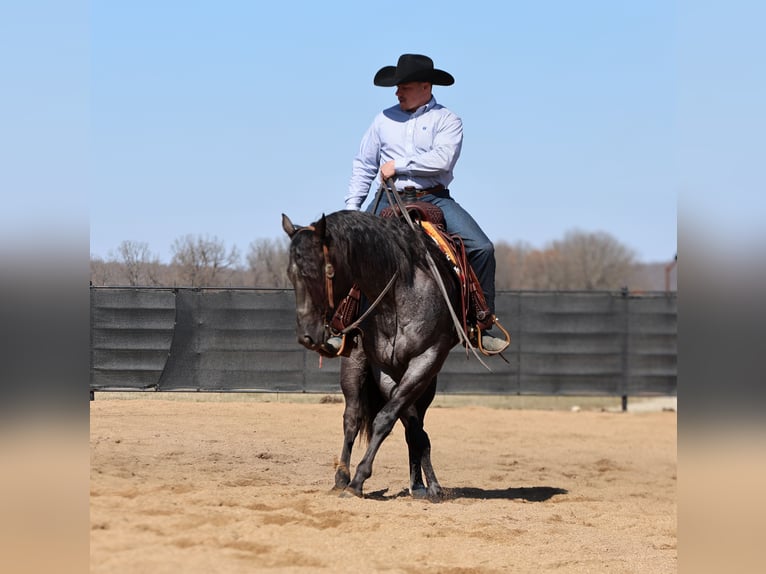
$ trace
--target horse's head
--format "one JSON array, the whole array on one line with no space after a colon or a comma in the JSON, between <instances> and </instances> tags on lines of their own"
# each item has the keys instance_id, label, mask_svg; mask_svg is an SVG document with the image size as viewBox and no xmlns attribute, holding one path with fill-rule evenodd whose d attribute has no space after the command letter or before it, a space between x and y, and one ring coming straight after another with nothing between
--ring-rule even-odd
<instances>
[{"instance_id":1,"label":"horse's head","mask_svg":"<svg viewBox=\"0 0 766 574\"><path fill-rule=\"evenodd\" d=\"M291 240L289 252L288 276L295 290L296 306L297 337L300 344L325 356L336 356L336 351L325 343L330 335L328 324L335 305L332 288L334 269L329 260L325 216L310 226L295 226L287 216L282 214L282 227Z\"/></svg>"}]
</instances>

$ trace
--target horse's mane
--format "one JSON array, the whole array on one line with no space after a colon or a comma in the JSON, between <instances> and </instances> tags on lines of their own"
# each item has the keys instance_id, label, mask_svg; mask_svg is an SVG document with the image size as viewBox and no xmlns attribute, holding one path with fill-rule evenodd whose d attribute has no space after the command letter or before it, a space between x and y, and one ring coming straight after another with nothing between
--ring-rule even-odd
<instances>
[{"instance_id":1,"label":"horse's mane","mask_svg":"<svg viewBox=\"0 0 766 574\"><path fill-rule=\"evenodd\" d=\"M327 234L331 250L335 250L338 264L347 265L350 274L367 273L379 273L383 277L389 278L398 270L400 278L410 284L413 279L415 269L427 267L425 251L432 248L432 242L426 242L424 233L412 230L407 224L395 218L382 218L366 212L352 211L340 211L326 215Z\"/></svg>"}]
</instances>

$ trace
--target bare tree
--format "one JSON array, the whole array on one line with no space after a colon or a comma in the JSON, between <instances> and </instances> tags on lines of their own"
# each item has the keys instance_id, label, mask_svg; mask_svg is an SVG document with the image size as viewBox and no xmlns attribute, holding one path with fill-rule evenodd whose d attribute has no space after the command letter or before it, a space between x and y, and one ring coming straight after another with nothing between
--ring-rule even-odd
<instances>
[{"instance_id":1,"label":"bare tree","mask_svg":"<svg viewBox=\"0 0 766 574\"><path fill-rule=\"evenodd\" d=\"M553 241L542 250L534 249L523 243L512 246L502 242L497 243L495 250L497 264L496 285L498 289L573 290L601 290L616 289L629 284L634 274L635 264L633 252L607 233L588 233L580 231L569 231L562 240Z\"/></svg>"},{"instance_id":2,"label":"bare tree","mask_svg":"<svg viewBox=\"0 0 766 574\"><path fill-rule=\"evenodd\" d=\"M92 285L97 286L115 285L118 280L115 272L121 270L115 269L114 262L105 261L101 258L97 256L91 255L90 260L90 281Z\"/></svg>"},{"instance_id":3,"label":"bare tree","mask_svg":"<svg viewBox=\"0 0 766 574\"><path fill-rule=\"evenodd\" d=\"M495 243L494 247L496 264L495 285L497 290L509 290L515 288L514 283L518 279L517 272L520 267L518 261L518 253L511 245L502 240Z\"/></svg>"},{"instance_id":4,"label":"bare tree","mask_svg":"<svg viewBox=\"0 0 766 574\"><path fill-rule=\"evenodd\" d=\"M250 243L244 268L239 265L240 256L236 246L229 249L217 238L186 235L175 240L172 246L173 255L171 265L163 265L150 252L146 243L124 240L107 261L91 256L91 280L93 285L181 285L186 286L291 288L286 272L289 255L289 241L286 237L275 239L256 239ZM636 263L634 253L606 232L590 233L577 230L566 233L563 239L551 242L543 249L535 249L523 242L512 244L500 241L495 244L496 272L496 289L501 290L609 290L625 286L651 289L652 282L641 274L641 265Z\"/></svg>"},{"instance_id":5,"label":"bare tree","mask_svg":"<svg viewBox=\"0 0 766 574\"><path fill-rule=\"evenodd\" d=\"M289 288L291 286L287 273L289 253L289 241L286 237L276 240L258 239L250 243L249 251L246 257L249 269L253 275L253 285L259 287Z\"/></svg>"},{"instance_id":6,"label":"bare tree","mask_svg":"<svg viewBox=\"0 0 766 574\"><path fill-rule=\"evenodd\" d=\"M617 289L627 284L632 274L635 261L635 253L606 232L588 233L576 230L566 233L564 239L553 243L553 249L560 254L563 267L560 271L562 282L570 289L599 290Z\"/></svg>"},{"instance_id":7,"label":"bare tree","mask_svg":"<svg viewBox=\"0 0 766 574\"><path fill-rule=\"evenodd\" d=\"M147 243L143 242L128 240L124 240L119 245L117 249L117 253L124 270L128 284L132 286L143 285L156 285L160 284L159 275L160 262L158 257L150 252L149 248Z\"/></svg>"},{"instance_id":8,"label":"bare tree","mask_svg":"<svg viewBox=\"0 0 766 574\"><path fill-rule=\"evenodd\" d=\"M545 290L562 290L568 288L562 273L563 265L560 253L553 249L546 249L542 250L534 250L530 252L523 258L521 276L522 276L521 289Z\"/></svg>"},{"instance_id":9,"label":"bare tree","mask_svg":"<svg viewBox=\"0 0 766 574\"><path fill-rule=\"evenodd\" d=\"M224 242L215 237L211 238L199 236L187 235L175 240L171 248L173 254L172 263L175 267L177 280L180 284L192 286L224 286L239 264L240 255L235 245L227 251Z\"/></svg>"},{"instance_id":10,"label":"bare tree","mask_svg":"<svg viewBox=\"0 0 766 574\"><path fill-rule=\"evenodd\" d=\"M495 246L495 254L497 266L496 275L496 289L501 290L518 290L527 288L534 279L531 274L530 264L539 252L535 251L527 242L521 242L511 245L503 241L498 241Z\"/></svg>"}]
</instances>

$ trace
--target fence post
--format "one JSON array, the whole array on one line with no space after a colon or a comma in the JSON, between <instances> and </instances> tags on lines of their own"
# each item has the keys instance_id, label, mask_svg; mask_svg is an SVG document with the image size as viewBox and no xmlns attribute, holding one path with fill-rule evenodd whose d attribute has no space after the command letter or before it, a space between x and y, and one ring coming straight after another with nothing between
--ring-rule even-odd
<instances>
[{"instance_id":1,"label":"fence post","mask_svg":"<svg viewBox=\"0 0 766 574\"><path fill-rule=\"evenodd\" d=\"M520 291L515 294L517 302L517 316L516 335L517 357L518 355L516 374L516 395L522 395L522 364L523 356L522 347L523 343L524 319L522 316L523 311L522 296Z\"/></svg>"},{"instance_id":2,"label":"fence post","mask_svg":"<svg viewBox=\"0 0 766 574\"><path fill-rule=\"evenodd\" d=\"M626 412L628 407L628 395L630 360L629 362L630 345L629 341L630 337L630 324L629 291L627 287L622 287L621 294L623 303L621 307L623 315L622 361L622 374L620 383L621 387L620 391L622 412Z\"/></svg>"}]
</instances>

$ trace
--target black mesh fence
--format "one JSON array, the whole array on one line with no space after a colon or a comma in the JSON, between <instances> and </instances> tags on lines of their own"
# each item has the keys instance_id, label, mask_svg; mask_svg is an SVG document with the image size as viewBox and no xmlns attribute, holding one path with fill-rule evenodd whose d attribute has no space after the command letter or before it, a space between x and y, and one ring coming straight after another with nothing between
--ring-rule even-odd
<instances>
[{"instance_id":1,"label":"black mesh fence","mask_svg":"<svg viewBox=\"0 0 766 574\"><path fill-rule=\"evenodd\" d=\"M301 347L296 341L294 295L292 290L115 288L91 288L91 390L162 390L304 392L338 392L339 360L320 360L318 355ZM440 393L639 396L677 394L677 299L675 293L630 294L619 292L499 292L496 298L496 312L503 326L512 334L512 346L504 353L507 363L498 357L483 358L490 371L460 346L453 349L439 376Z\"/></svg>"}]
</instances>

